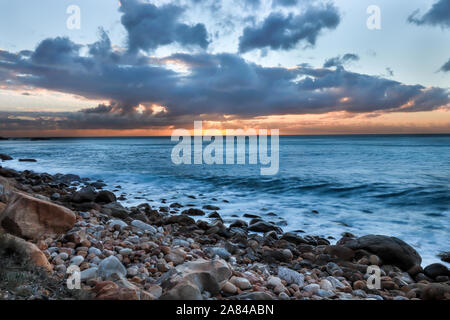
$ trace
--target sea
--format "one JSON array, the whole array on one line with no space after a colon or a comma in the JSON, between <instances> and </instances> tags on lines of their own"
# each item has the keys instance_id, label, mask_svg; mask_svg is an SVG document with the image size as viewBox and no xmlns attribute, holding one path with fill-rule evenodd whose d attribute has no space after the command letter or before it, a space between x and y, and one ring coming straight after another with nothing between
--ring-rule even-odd
<instances>
[{"instance_id":1,"label":"sea","mask_svg":"<svg viewBox=\"0 0 450 320\"><path fill-rule=\"evenodd\" d=\"M114 190L117 196L124 195L123 205L130 206L147 203L156 208L169 205L175 202L200 208L206 205L212 205L220 208L219 212L227 223L248 214L258 215L267 220L278 224L285 231L302 231L306 234L330 237L332 243L338 240L345 231L355 235L378 234L398 237L413 246L422 256L424 265L441 261L436 254L450 250L450 135L321 135L317 136L279 136L279 172L274 176L261 176L261 165L239 164L208 165L204 164L174 164L171 157L173 148L177 144L168 137L91 138L13 139L0 141L0 153L10 154L16 160L4 162L0 165L18 170L31 170L38 172L74 174L106 182L108 190ZM35 158L37 163L18 162L18 158Z\"/></svg>"}]
</instances>

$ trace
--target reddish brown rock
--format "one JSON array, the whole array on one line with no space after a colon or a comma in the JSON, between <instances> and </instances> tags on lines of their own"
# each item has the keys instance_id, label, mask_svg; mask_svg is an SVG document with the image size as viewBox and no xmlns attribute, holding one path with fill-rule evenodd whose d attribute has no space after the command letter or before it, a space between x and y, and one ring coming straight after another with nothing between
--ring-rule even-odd
<instances>
[{"instance_id":1,"label":"reddish brown rock","mask_svg":"<svg viewBox=\"0 0 450 320\"><path fill-rule=\"evenodd\" d=\"M7 234L3 235L8 239L7 240L15 242L15 247L24 252L28 255L31 261L35 266L43 268L51 272L53 269L52 265L50 264L45 255L37 246L20 238L16 237L12 235Z\"/></svg>"},{"instance_id":2,"label":"reddish brown rock","mask_svg":"<svg viewBox=\"0 0 450 320\"><path fill-rule=\"evenodd\" d=\"M11 198L7 206L0 215L0 224L6 231L17 236L28 239L38 239L42 236L52 236L62 234L72 229L76 221L76 215L70 210L61 206L26 195L22 193L16 192Z\"/></svg>"}]
</instances>

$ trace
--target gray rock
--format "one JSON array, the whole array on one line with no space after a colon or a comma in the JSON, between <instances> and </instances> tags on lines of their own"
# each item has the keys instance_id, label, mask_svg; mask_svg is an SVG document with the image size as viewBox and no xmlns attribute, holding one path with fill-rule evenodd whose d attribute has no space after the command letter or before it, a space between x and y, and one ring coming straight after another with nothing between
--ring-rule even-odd
<instances>
[{"instance_id":1,"label":"gray rock","mask_svg":"<svg viewBox=\"0 0 450 320\"><path fill-rule=\"evenodd\" d=\"M154 227L139 220L133 220L131 223L131 225L143 231L148 231L152 233L156 233L158 231Z\"/></svg>"},{"instance_id":2,"label":"gray rock","mask_svg":"<svg viewBox=\"0 0 450 320\"><path fill-rule=\"evenodd\" d=\"M216 255L225 260L229 260L231 256L231 255L225 248L217 247L211 247L204 249L212 255Z\"/></svg>"},{"instance_id":3,"label":"gray rock","mask_svg":"<svg viewBox=\"0 0 450 320\"><path fill-rule=\"evenodd\" d=\"M84 258L85 257L79 256L74 256L71 260L71 265L75 265L77 266L81 265L82 262L83 264Z\"/></svg>"},{"instance_id":4,"label":"gray rock","mask_svg":"<svg viewBox=\"0 0 450 320\"><path fill-rule=\"evenodd\" d=\"M301 289L304 285L304 275L298 272L285 267L279 267L278 270L278 277L283 280L284 280L290 284L297 284Z\"/></svg>"},{"instance_id":5,"label":"gray rock","mask_svg":"<svg viewBox=\"0 0 450 320\"><path fill-rule=\"evenodd\" d=\"M80 274L81 280L84 281L85 281L96 278L98 274L98 267L93 267L82 271Z\"/></svg>"},{"instance_id":6,"label":"gray rock","mask_svg":"<svg viewBox=\"0 0 450 320\"><path fill-rule=\"evenodd\" d=\"M121 220L113 219L108 222L108 226L109 224L112 228L113 227L116 225L120 226L121 230L122 229L128 226L128 224Z\"/></svg>"},{"instance_id":7,"label":"gray rock","mask_svg":"<svg viewBox=\"0 0 450 320\"><path fill-rule=\"evenodd\" d=\"M329 298L335 296L335 293L333 291L329 290L318 289L315 293L317 295L323 298Z\"/></svg>"},{"instance_id":8,"label":"gray rock","mask_svg":"<svg viewBox=\"0 0 450 320\"><path fill-rule=\"evenodd\" d=\"M332 276L334 276L338 277L343 275L343 271L342 270L336 263L330 262L326 265L326 269L328 273Z\"/></svg>"},{"instance_id":9,"label":"gray rock","mask_svg":"<svg viewBox=\"0 0 450 320\"><path fill-rule=\"evenodd\" d=\"M190 247L190 243L188 241L180 239L174 239L172 242L173 245L175 246Z\"/></svg>"},{"instance_id":10,"label":"gray rock","mask_svg":"<svg viewBox=\"0 0 450 320\"><path fill-rule=\"evenodd\" d=\"M94 247L90 247L88 252L90 253L88 254L96 254L94 255L98 256L102 254L102 251L99 249Z\"/></svg>"},{"instance_id":11,"label":"gray rock","mask_svg":"<svg viewBox=\"0 0 450 320\"><path fill-rule=\"evenodd\" d=\"M303 287L304 292L305 291L310 292L315 294L316 293L317 293L320 288L321 287L317 284L310 284Z\"/></svg>"},{"instance_id":12,"label":"gray rock","mask_svg":"<svg viewBox=\"0 0 450 320\"><path fill-rule=\"evenodd\" d=\"M116 274L120 277L125 277L127 273L126 269L120 261L114 256L110 256L102 261L99 265L98 273L100 277L104 278L104 279L108 280L115 274Z\"/></svg>"}]
</instances>

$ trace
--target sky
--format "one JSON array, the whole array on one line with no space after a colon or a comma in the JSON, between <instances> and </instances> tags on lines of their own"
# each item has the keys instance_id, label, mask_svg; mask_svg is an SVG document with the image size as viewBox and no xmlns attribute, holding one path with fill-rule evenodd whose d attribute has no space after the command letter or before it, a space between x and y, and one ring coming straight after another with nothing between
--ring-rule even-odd
<instances>
[{"instance_id":1,"label":"sky","mask_svg":"<svg viewBox=\"0 0 450 320\"><path fill-rule=\"evenodd\" d=\"M450 133L450 0L187 0L157 1L135 0L66 0L16 1L0 0L0 136L99 136L170 135L174 128L192 128L194 120L204 120L204 128L230 129L241 128L280 129L281 134Z\"/></svg>"}]
</instances>

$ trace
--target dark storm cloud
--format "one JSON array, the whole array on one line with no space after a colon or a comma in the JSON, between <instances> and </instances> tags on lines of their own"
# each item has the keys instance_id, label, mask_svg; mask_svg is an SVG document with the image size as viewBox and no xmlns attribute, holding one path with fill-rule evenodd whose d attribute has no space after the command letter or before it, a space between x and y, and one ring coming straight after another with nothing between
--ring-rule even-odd
<instances>
[{"instance_id":1,"label":"dark storm cloud","mask_svg":"<svg viewBox=\"0 0 450 320\"><path fill-rule=\"evenodd\" d=\"M121 4L120 11L123 13L121 21L128 33L128 42L129 50L134 52L140 49L145 50L153 50L161 46L177 43L183 46L197 46L204 49L208 47L209 43L207 31L205 25L199 23L194 25L190 25L180 22L180 18L184 11L182 7L170 4L158 7L150 3L137 0L121 0Z\"/></svg>"},{"instance_id":2,"label":"dark storm cloud","mask_svg":"<svg viewBox=\"0 0 450 320\"><path fill-rule=\"evenodd\" d=\"M359 60L359 56L355 54L349 53L348 53L343 56L339 56L327 59L324 64L324 66L325 68L336 67L342 66L352 61L357 61Z\"/></svg>"},{"instance_id":3,"label":"dark storm cloud","mask_svg":"<svg viewBox=\"0 0 450 320\"><path fill-rule=\"evenodd\" d=\"M340 22L340 16L336 7L329 3L324 5L309 6L304 12L298 15L290 14L287 16L281 13L271 13L260 25L245 28L243 34L240 38L239 51L243 53L256 49L266 48L288 50L293 48L298 44L303 41L310 45L315 45L318 37L324 29L335 29Z\"/></svg>"},{"instance_id":4,"label":"dark storm cloud","mask_svg":"<svg viewBox=\"0 0 450 320\"><path fill-rule=\"evenodd\" d=\"M446 72L450 72L450 58L440 69L440 71Z\"/></svg>"},{"instance_id":5,"label":"dark storm cloud","mask_svg":"<svg viewBox=\"0 0 450 320\"><path fill-rule=\"evenodd\" d=\"M342 66L335 70L326 68L314 68L304 63L296 68L266 67L247 61L235 54L176 54L163 58L151 58L112 51L107 33L102 33L100 41L87 46L88 55L80 55L80 46L65 38L46 39L29 55L0 51L0 86L5 85L22 90L25 86L30 93L34 87L78 95L90 99L106 100L112 102L76 112L54 113L19 113L9 112L0 114L1 130L50 129L136 129L188 123L194 119L222 119L224 114L242 118L279 114L319 114L334 111L346 111L355 113L434 110L441 107L448 107L450 102L448 89L428 88L418 85L407 85L388 79L346 71ZM178 73L167 67L171 63L185 66L190 72ZM166 106L165 112L154 112L152 105Z\"/></svg>"},{"instance_id":6,"label":"dark storm cloud","mask_svg":"<svg viewBox=\"0 0 450 320\"><path fill-rule=\"evenodd\" d=\"M450 0L438 0L425 14L419 17L419 10L417 10L408 17L408 22L413 23L419 25L423 25L440 26L443 28L450 28Z\"/></svg>"}]
</instances>

